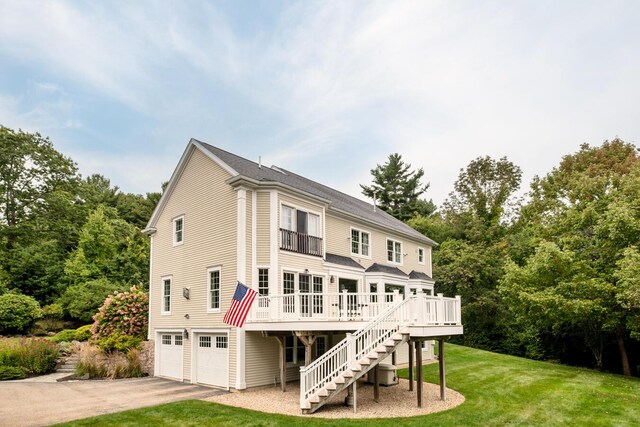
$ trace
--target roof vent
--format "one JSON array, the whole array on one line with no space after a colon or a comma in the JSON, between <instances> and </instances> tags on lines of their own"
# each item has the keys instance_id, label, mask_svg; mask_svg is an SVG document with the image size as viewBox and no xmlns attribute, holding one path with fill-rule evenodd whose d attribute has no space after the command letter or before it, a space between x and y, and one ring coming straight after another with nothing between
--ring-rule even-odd
<instances>
[{"instance_id":1,"label":"roof vent","mask_svg":"<svg viewBox=\"0 0 640 427\"><path fill-rule=\"evenodd\" d=\"M258 161L258 166L260 170L262 166L261 160L261 156L259 156Z\"/></svg>"}]
</instances>

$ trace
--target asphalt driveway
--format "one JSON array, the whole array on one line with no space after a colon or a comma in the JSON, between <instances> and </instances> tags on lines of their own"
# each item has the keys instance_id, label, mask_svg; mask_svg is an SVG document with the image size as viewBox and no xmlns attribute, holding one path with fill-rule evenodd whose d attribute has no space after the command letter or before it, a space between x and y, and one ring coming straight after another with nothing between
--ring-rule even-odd
<instances>
[{"instance_id":1,"label":"asphalt driveway","mask_svg":"<svg viewBox=\"0 0 640 427\"><path fill-rule=\"evenodd\" d=\"M0 426L42 426L109 413L189 399L200 399L224 393L225 391L158 378L139 378L133 379L85 381L43 382L17 381L0 382Z\"/></svg>"}]
</instances>

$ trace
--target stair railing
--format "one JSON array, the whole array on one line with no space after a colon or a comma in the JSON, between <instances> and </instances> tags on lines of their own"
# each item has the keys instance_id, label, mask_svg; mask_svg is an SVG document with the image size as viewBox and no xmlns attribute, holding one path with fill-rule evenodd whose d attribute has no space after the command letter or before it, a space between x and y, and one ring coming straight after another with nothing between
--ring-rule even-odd
<instances>
[{"instance_id":1,"label":"stair railing","mask_svg":"<svg viewBox=\"0 0 640 427\"><path fill-rule=\"evenodd\" d=\"M334 347L307 366L300 367L300 405L304 409L307 399L320 389L334 380L348 369L352 368L360 360L374 351L387 340L401 329L406 320L411 320L407 316L409 304L414 298L407 298L398 302L390 307L353 334L349 334Z\"/></svg>"}]
</instances>

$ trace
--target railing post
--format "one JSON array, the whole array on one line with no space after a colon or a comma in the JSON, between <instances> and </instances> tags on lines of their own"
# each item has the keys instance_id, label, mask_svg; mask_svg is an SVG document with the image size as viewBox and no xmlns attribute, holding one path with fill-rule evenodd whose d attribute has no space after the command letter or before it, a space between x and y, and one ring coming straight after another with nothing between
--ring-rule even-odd
<instances>
[{"instance_id":1,"label":"railing post","mask_svg":"<svg viewBox=\"0 0 640 427\"><path fill-rule=\"evenodd\" d=\"M341 310L340 317L344 320L348 320L348 294L346 289L343 289L342 293L340 295L340 303L339 307Z\"/></svg>"},{"instance_id":2,"label":"railing post","mask_svg":"<svg viewBox=\"0 0 640 427\"><path fill-rule=\"evenodd\" d=\"M306 404L305 400L306 390L306 367L302 366L304 367L300 367L300 406L301 408L305 408Z\"/></svg>"},{"instance_id":3,"label":"railing post","mask_svg":"<svg viewBox=\"0 0 640 427\"><path fill-rule=\"evenodd\" d=\"M294 312L294 313L296 320L300 320L301 319L300 308L301 302L299 298L301 294L298 292L294 292L293 296Z\"/></svg>"},{"instance_id":4,"label":"railing post","mask_svg":"<svg viewBox=\"0 0 640 427\"><path fill-rule=\"evenodd\" d=\"M456 301L455 311L456 315L455 320L456 320L456 324L459 325L462 323L461 320L461 297L460 295L456 295L455 297Z\"/></svg>"},{"instance_id":5,"label":"railing post","mask_svg":"<svg viewBox=\"0 0 640 427\"><path fill-rule=\"evenodd\" d=\"M444 324L445 322L444 297L443 293L438 293L437 296L438 297L437 304L437 315L436 324Z\"/></svg>"},{"instance_id":6,"label":"railing post","mask_svg":"<svg viewBox=\"0 0 640 427\"><path fill-rule=\"evenodd\" d=\"M356 361L355 348L355 341L353 336L352 333L346 333L347 345L347 360L348 368L350 369L354 366Z\"/></svg>"}]
</instances>

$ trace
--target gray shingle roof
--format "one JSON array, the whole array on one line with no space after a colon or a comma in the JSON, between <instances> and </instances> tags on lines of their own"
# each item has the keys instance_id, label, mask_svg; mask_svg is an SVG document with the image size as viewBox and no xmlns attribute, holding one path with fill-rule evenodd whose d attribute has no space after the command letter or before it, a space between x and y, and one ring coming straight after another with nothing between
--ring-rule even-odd
<instances>
[{"instance_id":1,"label":"gray shingle roof","mask_svg":"<svg viewBox=\"0 0 640 427\"><path fill-rule=\"evenodd\" d=\"M412 270L410 274L409 275L409 279L413 279L424 280L433 281L433 280L430 276L425 273Z\"/></svg>"},{"instance_id":2,"label":"gray shingle roof","mask_svg":"<svg viewBox=\"0 0 640 427\"><path fill-rule=\"evenodd\" d=\"M354 260L352 258L338 255L329 253L325 253L325 260L326 262L340 265L358 268L364 270L364 267Z\"/></svg>"},{"instance_id":3,"label":"gray shingle roof","mask_svg":"<svg viewBox=\"0 0 640 427\"><path fill-rule=\"evenodd\" d=\"M408 275L396 267L377 263L375 263L365 270L365 272L379 272L399 276L403 277L407 277Z\"/></svg>"},{"instance_id":4,"label":"gray shingle roof","mask_svg":"<svg viewBox=\"0 0 640 427\"><path fill-rule=\"evenodd\" d=\"M336 209L376 223L386 228L396 231L432 246L438 245L437 243L380 209L374 209L373 205L281 168L261 166L256 163L200 141L194 140L237 172L242 176L253 180L267 183L272 182L286 185L303 192L329 201L332 207ZM278 169L284 172L279 172Z\"/></svg>"}]
</instances>

